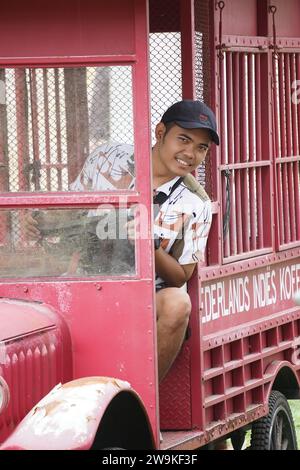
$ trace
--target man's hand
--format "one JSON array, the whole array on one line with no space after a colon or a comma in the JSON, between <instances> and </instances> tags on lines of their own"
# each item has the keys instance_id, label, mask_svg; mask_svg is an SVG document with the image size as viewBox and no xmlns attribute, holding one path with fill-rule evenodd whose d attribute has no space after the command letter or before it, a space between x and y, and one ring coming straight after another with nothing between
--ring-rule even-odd
<instances>
[{"instance_id":1,"label":"man's hand","mask_svg":"<svg viewBox=\"0 0 300 470\"><path fill-rule=\"evenodd\" d=\"M140 221L140 216L139 211L137 207L133 208L132 207L128 216L127 215L128 221L125 225L125 226L127 233L128 240L134 245L136 239L139 235Z\"/></svg>"},{"instance_id":2,"label":"man's hand","mask_svg":"<svg viewBox=\"0 0 300 470\"><path fill-rule=\"evenodd\" d=\"M191 277L193 273L196 263L191 264L187 265L180 265L176 259L166 252L161 247L155 251L155 266L156 274L160 277L167 283L168 287L180 287L184 285Z\"/></svg>"},{"instance_id":3,"label":"man's hand","mask_svg":"<svg viewBox=\"0 0 300 470\"><path fill-rule=\"evenodd\" d=\"M25 235L28 240L37 240L41 239L41 235L40 231L38 227L38 221L33 217L32 212L26 212L24 216L23 224Z\"/></svg>"}]
</instances>

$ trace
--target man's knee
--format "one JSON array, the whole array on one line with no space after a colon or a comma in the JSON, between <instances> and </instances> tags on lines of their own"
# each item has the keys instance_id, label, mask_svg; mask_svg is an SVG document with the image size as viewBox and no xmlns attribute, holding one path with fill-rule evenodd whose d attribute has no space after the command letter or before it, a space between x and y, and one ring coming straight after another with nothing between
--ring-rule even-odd
<instances>
[{"instance_id":1,"label":"man's knee","mask_svg":"<svg viewBox=\"0 0 300 470\"><path fill-rule=\"evenodd\" d=\"M161 292L160 298L158 315L158 319L166 324L171 328L175 330L179 328L186 327L188 323L191 310L191 303L189 295L184 291L180 289L176 288L165 289L165 292Z\"/></svg>"}]
</instances>

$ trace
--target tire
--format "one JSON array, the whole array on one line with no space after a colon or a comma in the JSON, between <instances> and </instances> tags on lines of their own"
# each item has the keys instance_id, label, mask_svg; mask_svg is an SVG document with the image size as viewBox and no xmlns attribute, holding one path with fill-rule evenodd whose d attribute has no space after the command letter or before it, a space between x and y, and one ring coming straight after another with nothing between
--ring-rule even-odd
<instances>
[{"instance_id":1,"label":"tire","mask_svg":"<svg viewBox=\"0 0 300 470\"><path fill-rule=\"evenodd\" d=\"M251 435L251 450L297 450L297 441L293 418L288 402L284 395L277 391L272 391L269 400L269 413L259 420L253 423Z\"/></svg>"}]
</instances>

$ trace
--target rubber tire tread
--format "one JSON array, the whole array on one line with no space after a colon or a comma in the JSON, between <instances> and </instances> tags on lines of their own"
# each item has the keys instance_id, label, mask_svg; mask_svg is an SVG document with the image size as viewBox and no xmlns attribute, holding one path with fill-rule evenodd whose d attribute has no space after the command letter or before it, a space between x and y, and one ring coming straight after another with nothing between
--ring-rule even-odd
<instances>
[{"instance_id":1,"label":"rubber tire tread","mask_svg":"<svg viewBox=\"0 0 300 470\"><path fill-rule=\"evenodd\" d=\"M281 405L285 410L290 419L292 428L291 430L296 445L295 450L297 450L297 441L293 417L287 400L283 394L277 391L273 390L270 395L269 400L269 413L265 416L257 421L253 423L252 427L251 436L251 450L269 450L268 446L269 442L269 435L272 423L275 410Z\"/></svg>"}]
</instances>

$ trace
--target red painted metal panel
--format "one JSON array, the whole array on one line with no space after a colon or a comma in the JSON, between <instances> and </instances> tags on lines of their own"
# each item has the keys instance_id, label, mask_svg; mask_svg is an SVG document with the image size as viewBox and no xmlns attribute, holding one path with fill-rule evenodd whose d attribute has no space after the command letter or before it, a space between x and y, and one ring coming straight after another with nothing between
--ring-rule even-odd
<instances>
[{"instance_id":1,"label":"red painted metal panel","mask_svg":"<svg viewBox=\"0 0 300 470\"><path fill-rule=\"evenodd\" d=\"M225 5L223 11L223 33L226 34L249 36L257 36L257 4L256 0L250 0L246 2L242 2L239 0L233 0L227 1L225 0Z\"/></svg>"},{"instance_id":2,"label":"red painted metal panel","mask_svg":"<svg viewBox=\"0 0 300 470\"><path fill-rule=\"evenodd\" d=\"M156 372L156 358L154 354L154 347L156 340L156 331L155 316L153 312L153 285L152 280L121 281L116 279L103 281L66 281L42 282L10 284L0 283L0 296L4 295L14 299L22 297L28 300L42 301L61 313L69 327L72 340L73 361L74 369L73 378L98 375L120 378L129 381L132 386L141 396L146 406L153 428L155 429L157 417ZM36 358L37 362L35 366L33 349L33 373L39 374L40 359ZM39 350L35 353L40 356ZM137 292L143 292L142 296Z\"/></svg>"},{"instance_id":3,"label":"red painted metal panel","mask_svg":"<svg viewBox=\"0 0 300 470\"><path fill-rule=\"evenodd\" d=\"M241 266L241 270L236 274L233 269L217 280L210 281L209 285L204 280L201 288L202 296L202 324L204 337L217 333L223 332L233 327L238 327L250 323L254 325L256 321L289 310L297 312L294 302L293 297L300 287L300 259L299 255L285 262L269 263L270 267L253 269L255 265L245 273L245 268Z\"/></svg>"},{"instance_id":4,"label":"red painted metal panel","mask_svg":"<svg viewBox=\"0 0 300 470\"><path fill-rule=\"evenodd\" d=\"M177 430L192 429L191 387L190 365L190 349L188 345L184 345L170 372L160 386L160 427L163 431L168 429Z\"/></svg>"},{"instance_id":5,"label":"red painted metal panel","mask_svg":"<svg viewBox=\"0 0 300 470\"><path fill-rule=\"evenodd\" d=\"M171 32L180 31L180 9L181 5L180 4L181 0L167 0L161 1L153 0L149 0L149 6L150 32Z\"/></svg>"},{"instance_id":6,"label":"red painted metal panel","mask_svg":"<svg viewBox=\"0 0 300 470\"><path fill-rule=\"evenodd\" d=\"M195 29L194 6L194 0L180 0L180 18L181 36L182 58L182 99L196 99L195 82Z\"/></svg>"},{"instance_id":7,"label":"red painted metal panel","mask_svg":"<svg viewBox=\"0 0 300 470\"><path fill-rule=\"evenodd\" d=\"M24 302L19 302L1 299L0 303L1 307L1 322L0 341L21 337L40 330L50 329L55 326L53 319L40 313L44 310L39 311L38 307L33 308L31 304L27 304Z\"/></svg>"},{"instance_id":8,"label":"red painted metal panel","mask_svg":"<svg viewBox=\"0 0 300 470\"><path fill-rule=\"evenodd\" d=\"M276 6L277 12L276 10L275 16L276 32L277 36L290 37L299 37L299 27L300 9L300 5L298 0L289 0L288 2L280 0L272 0L272 5Z\"/></svg>"},{"instance_id":9,"label":"red painted metal panel","mask_svg":"<svg viewBox=\"0 0 300 470\"><path fill-rule=\"evenodd\" d=\"M67 0L63 2L48 0L41 2L37 0L29 0L25 2L21 0L14 0L3 4L0 22L1 37L0 56L5 58L14 57L34 57L81 56L88 56L132 54L135 50L134 2L130 0L111 0L110 2L94 0Z\"/></svg>"}]
</instances>

